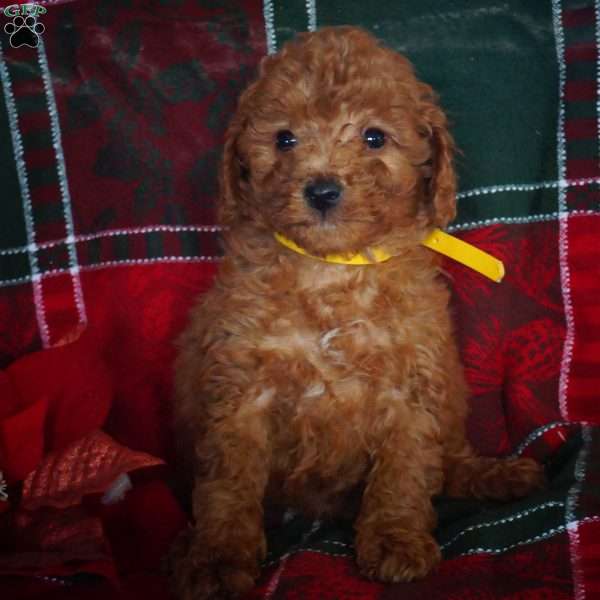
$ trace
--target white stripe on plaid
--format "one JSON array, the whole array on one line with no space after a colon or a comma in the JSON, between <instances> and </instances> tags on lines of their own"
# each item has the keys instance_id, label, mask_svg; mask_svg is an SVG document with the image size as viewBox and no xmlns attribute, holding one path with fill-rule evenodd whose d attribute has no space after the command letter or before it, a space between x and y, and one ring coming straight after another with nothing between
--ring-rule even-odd
<instances>
[{"instance_id":1,"label":"white stripe on plaid","mask_svg":"<svg viewBox=\"0 0 600 600\"><path fill-rule=\"evenodd\" d=\"M87 318L79 271L73 219L70 194L67 177L58 112L50 72L43 40L40 38L38 46L38 61L41 71L51 128L51 133L56 162L64 218L65 230L67 235L66 242L69 259L69 271L73 288L74 300L77 310L80 324L87 325Z\"/></svg>"},{"instance_id":2,"label":"white stripe on plaid","mask_svg":"<svg viewBox=\"0 0 600 600\"><path fill-rule=\"evenodd\" d=\"M274 22L274 8L273 4L274 0L263 0L263 15L264 19L267 49L267 54L274 54L277 50L277 43Z\"/></svg>"},{"instance_id":3,"label":"white stripe on plaid","mask_svg":"<svg viewBox=\"0 0 600 600\"><path fill-rule=\"evenodd\" d=\"M50 335L45 312L39 267L36 254L37 248L35 241L35 227L26 165L24 157L24 149L19 124L19 120L9 72L5 61L1 42L0 45L0 77L4 94L10 132L22 201L27 239L27 252L31 275L28 279L32 282L36 318L43 347L50 347Z\"/></svg>"},{"instance_id":4,"label":"white stripe on plaid","mask_svg":"<svg viewBox=\"0 0 600 600\"><path fill-rule=\"evenodd\" d=\"M37 575L32 576L34 579L61 586L67 587L71 587L75 583L73 581L64 577L43 576Z\"/></svg>"},{"instance_id":5,"label":"white stripe on plaid","mask_svg":"<svg viewBox=\"0 0 600 600\"><path fill-rule=\"evenodd\" d=\"M564 420L569 420L568 401L568 389L573 350L575 340L574 317L570 291L570 274L568 262L568 234L569 218L567 210L567 196L565 188L558 188L559 230L559 258L561 285L565 315L566 329L559 379L559 406ZM559 85L557 135L557 163L559 178L564 179L566 174L565 99L566 72L564 32L562 18L562 6L560 0L552 0L552 12L558 65ZM585 600L585 591L581 577L578 527L576 524L568 527L569 544L576 600ZM579 482L573 486L569 494L565 517L568 524L574 523L573 516L573 499L576 498ZM584 456L584 445L579 458Z\"/></svg>"},{"instance_id":6,"label":"white stripe on plaid","mask_svg":"<svg viewBox=\"0 0 600 600\"><path fill-rule=\"evenodd\" d=\"M476 196L507 192L526 192L552 188L562 189L593 184L600 184L600 177L592 177L588 178L567 179L563 178L553 181L548 180L539 182L531 183L501 184L477 188L457 193L457 199Z\"/></svg>"},{"instance_id":7,"label":"white stripe on plaid","mask_svg":"<svg viewBox=\"0 0 600 600\"><path fill-rule=\"evenodd\" d=\"M279 583L291 554L287 554L282 556L279 562L279 565L275 572L271 577L266 588L263 598L268 599L272 597L279 585Z\"/></svg>"},{"instance_id":8,"label":"white stripe on plaid","mask_svg":"<svg viewBox=\"0 0 600 600\"><path fill-rule=\"evenodd\" d=\"M135 259L129 259L110 261L106 261L89 265L83 265L79 268L81 272L98 270L111 267L150 265L163 263L167 264L172 263L215 263L220 262L221 257L217 256L166 256L166 257ZM27 283L34 281L39 281L43 278L63 275L70 272L66 267L65 269L55 269L47 271L42 275L37 275L36 278L30 277L24 277L6 280L0 280L0 288Z\"/></svg>"},{"instance_id":9,"label":"white stripe on plaid","mask_svg":"<svg viewBox=\"0 0 600 600\"><path fill-rule=\"evenodd\" d=\"M501 554L520 546L526 545L545 540L565 531L567 526L562 525L555 528L552 528L543 533L503 547L488 548L480 547L471 549L460 554L457 556L466 556L478 554Z\"/></svg>"},{"instance_id":10,"label":"white stripe on plaid","mask_svg":"<svg viewBox=\"0 0 600 600\"><path fill-rule=\"evenodd\" d=\"M285 554L279 559L280 563L279 567L269 581L264 597L267 599L271 598L276 591L287 562L291 555L294 554L294 547L289 552ZM321 521L317 520L313 522L310 530L304 534L298 545L300 546L305 544L313 534L317 532L321 526Z\"/></svg>"},{"instance_id":11,"label":"white stripe on plaid","mask_svg":"<svg viewBox=\"0 0 600 600\"><path fill-rule=\"evenodd\" d=\"M0 287L7 287L15 285L23 284L32 282L32 276L25 276L23 277L14 278L10 279L0 280Z\"/></svg>"},{"instance_id":12,"label":"white stripe on plaid","mask_svg":"<svg viewBox=\"0 0 600 600\"><path fill-rule=\"evenodd\" d=\"M468 533L479 529L493 527L506 524L530 515L541 510L548 508L565 506L565 502L555 501L549 501L547 502L532 508L521 511L504 518L489 522L481 523L467 527L461 531L446 543L441 546L441 549L444 550L451 545L462 536Z\"/></svg>"},{"instance_id":13,"label":"white stripe on plaid","mask_svg":"<svg viewBox=\"0 0 600 600\"><path fill-rule=\"evenodd\" d=\"M558 187L559 236L559 259L562 294L565 313L566 331L559 380L559 404L563 420L569 421L567 398L569 375L574 343L574 321L573 310L570 293L570 274L568 262L568 214L566 200L566 188ZM565 56L565 43L562 16L561 0L552 0L553 21L559 77L557 135L557 167L560 180L566 179L566 165L565 106L566 67Z\"/></svg>"},{"instance_id":14,"label":"white stripe on plaid","mask_svg":"<svg viewBox=\"0 0 600 600\"><path fill-rule=\"evenodd\" d=\"M308 24L308 31L316 31L317 27L317 15L316 0L306 0L306 4Z\"/></svg>"},{"instance_id":15,"label":"white stripe on plaid","mask_svg":"<svg viewBox=\"0 0 600 600\"><path fill-rule=\"evenodd\" d=\"M557 220L560 216L558 212L551 213L525 216L526 217L502 217L485 219L478 221L474 221L450 226L446 229L450 232L470 230L497 224L524 224ZM569 213L571 217L578 216L583 216L600 215L600 211L588 210L574 210Z\"/></svg>"},{"instance_id":16,"label":"white stripe on plaid","mask_svg":"<svg viewBox=\"0 0 600 600\"><path fill-rule=\"evenodd\" d=\"M572 521L567 523L566 529L569 537L569 541L571 552L571 565L575 600L584 600L586 595L585 588L583 581L583 575L580 563L580 546L579 523L575 521Z\"/></svg>"},{"instance_id":17,"label":"white stripe on plaid","mask_svg":"<svg viewBox=\"0 0 600 600\"><path fill-rule=\"evenodd\" d=\"M304 533L301 539L298 543L294 544L292 548L287 552L280 557L275 559L270 562L265 564L266 567L271 566L281 561L285 561L291 556L299 552L303 551L302 546L309 541L310 537L319 530L322 524L322 520L314 520L311 525L310 530Z\"/></svg>"},{"instance_id":18,"label":"white stripe on plaid","mask_svg":"<svg viewBox=\"0 0 600 600\"><path fill-rule=\"evenodd\" d=\"M520 456L527 447L537 439L549 431L558 427L569 427L576 426L577 424L560 421L551 423L536 429L528 435L510 456L512 458ZM566 441L562 435L564 441Z\"/></svg>"},{"instance_id":19,"label":"white stripe on plaid","mask_svg":"<svg viewBox=\"0 0 600 600\"><path fill-rule=\"evenodd\" d=\"M114 267L138 265L146 265L162 263L186 263L201 262L206 263L219 262L221 257L209 256L169 256L165 257L136 259L127 259L110 261L106 261L90 265L81 266L81 271L88 271L97 270L109 267ZM44 273L44 277L59 275L64 273L67 269L57 269Z\"/></svg>"},{"instance_id":20,"label":"white stripe on plaid","mask_svg":"<svg viewBox=\"0 0 600 600\"><path fill-rule=\"evenodd\" d=\"M566 527L569 538L571 553L571 564L574 590L575 594L575 600L584 600L586 595L585 591L585 587L583 583L583 575L579 560L578 559L580 553L579 549L580 547L579 524L578 522L569 522Z\"/></svg>"},{"instance_id":21,"label":"white stripe on plaid","mask_svg":"<svg viewBox=\"0 0 600 600\"><path fill-rule=\"evenodd\" d=\"M305 549L298 549L290 552L284 555L286 561L291 557L300 554L304 552L308 552L325 556L337 558L343 558L348 559L349 555L346 553L342 553L338 554L330 552L325 551L321 549L311 548L307 548ZM268 568L273 566L282 560L283 560L283 556L282 558L278 558L264 564L264 568Z\"/></svg>"},{"instance_id":22,"label":"white stripe on plaid","mask_svg":"<svg viewBox=\"0 0 600 600\"><path fill-rule=\"evenodd\" d=\"M567 523L567 528L575 525L579 525L589 523L596 523L600 522L600 516L596 515L592 516L588 516L581 519L575 522L571 522Z\"/></svg>"},{"instance_id":23,"label":"white stripe on plaid","mask_svg":"<svg viewBox=\"0 0 600 600\"><path fill-rule=\"evenodd\" d=\"M275 19L274 2L277 0L263 0L263 15L265 26L265 30L267 45L267 54L273 54L277 52L277 40L275 24ZM316 0L305 0L305 4L307 15L307 31L315 31L317 28L317 17Z\"/></svg>"},{"instance_id":24,"label":"white stripe on plaid","mask_svg":"<svg viewBox=\"0 0 600 600\"><path fill-rule=\"evenodd\" d=\"M574 472L575 478L575 482L568 492L565 513L565 517L570 543L571 551L571 559L575 593L575 600L584 600L585 596L585 587L583 583L583 575L581 565L579 548L580 544L579 533L578 529L579 525L575 515L578 504L585 479L585 473L592 440L591 428L585 424L582 428L582 437L583 443L576 461Z\"/></svg>"},{"instance_id":25,"label":"white stripe on plaid","mask_svg":"<svg viewBox=\"0 0 600 600\"><path fill-rule=\"evenodd\" d=\"M70 241L75 244L102 238L127 235L135 235L160 232L167 232L172 233L189 231L190 232L217 233L223 229L219 226L170 225L152 225L139 227L103 230L92 234L81 234L73 237L72 240L65 238L43 242L37 245L37 249L45 249L65 244ZM16 247L0 250L0 256L17 254L27 252L27 246Z\"/></svg>"}]
</instances>

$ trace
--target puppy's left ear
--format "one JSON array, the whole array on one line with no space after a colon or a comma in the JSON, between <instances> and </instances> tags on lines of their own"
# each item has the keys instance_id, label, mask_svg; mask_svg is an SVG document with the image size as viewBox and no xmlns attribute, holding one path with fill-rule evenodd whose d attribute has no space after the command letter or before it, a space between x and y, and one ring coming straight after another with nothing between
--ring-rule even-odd
<instances>
[{"instance_id":1,"label":"puppy's left ear","mask_svg":"<svg viewBox=\"0 0 600 600\"><path fill-rule=\"evenodd\" d=\"M454 165L455 144L448 130L447 118L442 110L437 104L436 100L430 91L426 98L423 114L426 123L425 127L429 136L431 149L431 178L429 184L429 198L434 224L439 227L445 227L456 217L456 177Z\"/></svg>"}]
</instances>

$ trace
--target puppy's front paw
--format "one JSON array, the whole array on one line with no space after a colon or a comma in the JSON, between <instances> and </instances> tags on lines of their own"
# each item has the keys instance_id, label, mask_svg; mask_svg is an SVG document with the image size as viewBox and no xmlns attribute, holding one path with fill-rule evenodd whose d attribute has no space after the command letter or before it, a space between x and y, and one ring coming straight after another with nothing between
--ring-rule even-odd
<instances>
[{"instance_id":1,"label":"puppy's front paw","mask_svg":"<svg viewBox=\"0 0 600 600\"><path fill-rule=\"evenodd\" d=\"M238 597L251 590L259 573L258 565L231 564L224 562L214 563L202 561L198 562L193 556L189 556L178 562L173 572L172 579L175 594L178 600L221 600Z\"/></svg>"},{"instance_id":2,"label":"puppy's front paw","mask_svg":"<svg viewBox=\"0 0 600 600\"><path fill-rule=\"evenodd\" d=\"M172 588L177 600L223 600L240 596L252 589L260 571L258 559L250 559L245 551L246 557L234 556L230 553L228 558L217 558L214 552L190 542L187 532L180 536L173 547L169 560L169 569ZM264 542L257 552L259 557L265 556Z\"/></svg>"},{"instance_id":3,"label":"puppy's front paw","mask_svg":"<svg viewBox=\"0 0 600 600\"><path fill-rule=\"evenodd\" d=\"M357 563L362 573L368 578L388 582L406 582L421 578L428 574L441 559L440 549L433 537L427 533L404 530L391 532L381 535L364 532L359 532L356 539L356 545Z\"/></svg>"}]
</instances>

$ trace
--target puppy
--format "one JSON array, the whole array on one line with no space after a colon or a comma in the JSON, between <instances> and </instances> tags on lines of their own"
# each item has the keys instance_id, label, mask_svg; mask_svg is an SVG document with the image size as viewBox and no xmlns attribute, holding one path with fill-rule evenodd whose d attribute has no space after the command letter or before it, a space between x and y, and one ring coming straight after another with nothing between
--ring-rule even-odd
<instances>
[{"instance_id":1,"label":"puppy","mask_svg":"<svg viewBox=\"0 0 600 600\"><path fill-rule=\"evenodd\" d=\"M386 581L408 581L425 576L441 558L432 531L437 521L430 498L439 494L506 499L522 496L543 483L542 467L527 459L478 458L464 436L468 394L448 312L449 293L439 274L439 257L420 243L436 227L445 227L455 215L455 176L452 160L454 145L432 88L417 79L408 60L383 46L363 30L342 26L301 35L278 54L263 59L258 80L243 93L227 134L221 176L220 220L225 230L226 254L214 287L201 298L182 337L176 367L176 429L193 463L193 527L176 552L174 582L180 598L195 599L236 596L252 588L266 550L262 519L265 496L317 516L337 514L352 496L360 498L354 521L356 561L365 577ZM372 256L377 248L394 256L389 261L361 266L329 263L319 259L331 254ZM274 237L277 232L305 251L306 256L287 248Z\"/></svg>"}]
</instances>

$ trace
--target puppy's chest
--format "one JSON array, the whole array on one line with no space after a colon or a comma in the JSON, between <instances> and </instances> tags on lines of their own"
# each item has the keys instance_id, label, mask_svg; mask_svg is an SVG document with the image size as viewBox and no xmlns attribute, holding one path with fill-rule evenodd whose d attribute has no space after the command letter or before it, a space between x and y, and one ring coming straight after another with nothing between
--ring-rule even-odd
<instances>
[{"instance_id":1,"label":"puppy's chest","mask_svg":"<svg viewBox=\"0 0 600 600\"><path fill-rule=\"evenodd\" d=\"M310 371L320 375L320 381L326 383L354 375L365 377L379 375L384 362L387 362L401 332L394 328L394 319L387 319L348 307L343 311L328 310L324 307L319 307L318 314L303 307L296 306L287 313L283 313L269 325L259 344L260 351L273 354L273 364L284 364L293 369L304 369L307 375ZM307 394L312 395L313 390L308 389Z\"/></svg>"},{"instance_id":2,"label":"puppy's chest","mask_svg":"<svg viewBox=\"0 0 600 600\"><path fill-rule=\"evenodd\" d=\"M326 291L319 295L298 294L268 325L258 344L265 376L277 392L279 408L287 420L297 418L324 422L335 414L335 421L340 423L340 416L345 415L344 423L353 428L358 420L364 428L365 419L373 419L374 407L384 394L390 394L407 379L411 352L406 349L413 344L404 319L399 316L394 306L389 306L387 311L377 310L375 292L360 292L343 296Z\"/></svg>"},{"instance_id":3,"label":"puppy's chest","mask_svg":"<svg viewBox=\"0 0 600 600\"><path fill-rule=\"evenodd\" d=\"M359 480L371 449L406 409L402 388L407 382L407 377L402 378L403 358L397 351L399 337L405 335L396 315L371 313L370 309L353 303L349 295L344 306L307 304L305 297L271 323L268 332L262 339L260 351L263 355L264 376L274 391L275 435L277 445L283 450L279 455L285 457L282 472L308 472L329 479L344 473L344 479Z\"/></svg>"}]
</instances>

